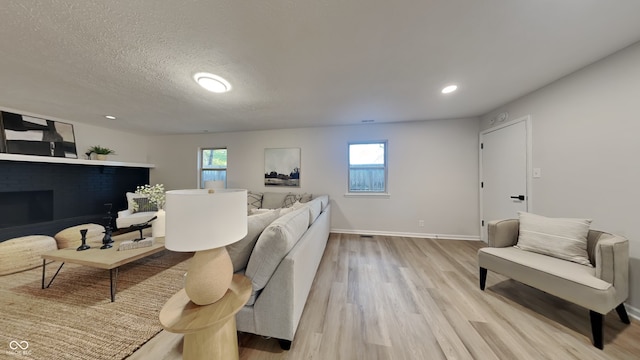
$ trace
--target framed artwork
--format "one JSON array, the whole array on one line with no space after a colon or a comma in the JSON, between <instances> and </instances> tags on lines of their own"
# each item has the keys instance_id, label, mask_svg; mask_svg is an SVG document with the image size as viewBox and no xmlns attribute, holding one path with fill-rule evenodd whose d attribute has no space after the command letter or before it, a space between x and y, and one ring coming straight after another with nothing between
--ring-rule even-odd
<instances>
[{"instance_id":1,"label":"framed artwork","mask_svg":"<svg viewBox=\"0 0 640 360\"><path fill-rule=\"evenodd\" d=\"M300 158L301 150L300 148L272 148L270 149L265 149L265 167L264 182L265 186L275 186L300 187L300 166L301 162Z\"/></svg>"},{"instance_id":2,"label":"framed artwork","mask_svg":"<svg viewBox=\"0 0 640 360\"><path fill-rule=\"evenodd\" d=\"M0 114L0 152L16 154L46 156L72 158L77 158L77 155L73 125L67 123L33 117L2 111Z\"/></svg>"}]
</instances>

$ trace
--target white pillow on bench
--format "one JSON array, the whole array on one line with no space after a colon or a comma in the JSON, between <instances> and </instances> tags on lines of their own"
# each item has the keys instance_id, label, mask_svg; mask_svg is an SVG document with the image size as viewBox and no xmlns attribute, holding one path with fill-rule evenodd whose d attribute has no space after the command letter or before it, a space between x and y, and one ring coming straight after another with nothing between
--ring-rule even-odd
<instances>
[{"instance_id":1,"label":"white pillow on bench","mask_svg":"<svg viewBox=\"0 0 640 360\"><path fill-rule=\"evenodd\" d=\"M574 262L584 265L593 266L589 260L587 250L587 237L590 225L593 220L587 219L561 218L550 218L525 212L518 212L519 216L519 235L516 247L524 250L538 253Z\"/></svg>"}]
</instances>

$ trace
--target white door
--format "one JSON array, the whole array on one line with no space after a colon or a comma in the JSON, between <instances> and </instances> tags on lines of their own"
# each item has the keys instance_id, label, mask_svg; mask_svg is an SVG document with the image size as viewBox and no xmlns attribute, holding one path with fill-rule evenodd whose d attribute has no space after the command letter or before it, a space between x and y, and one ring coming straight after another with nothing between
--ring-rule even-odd
<instances>
[{"instance_id":1,"label":"white door","mask_svg":"<svg viewBox=\"0 0 640 360\"><path fill-rule=\"evenodd\" d=\"M527 211L529 202L528 181L528 170L530 162L528 152L528 138L529 118L525 117L499 127L487 130L481 133L480 137L481 147L480 165L481 197L481 236L483 241L487 241L487 223L492 220L512 218L517 218L517 211Z\"/></svg>"}]
</instances>

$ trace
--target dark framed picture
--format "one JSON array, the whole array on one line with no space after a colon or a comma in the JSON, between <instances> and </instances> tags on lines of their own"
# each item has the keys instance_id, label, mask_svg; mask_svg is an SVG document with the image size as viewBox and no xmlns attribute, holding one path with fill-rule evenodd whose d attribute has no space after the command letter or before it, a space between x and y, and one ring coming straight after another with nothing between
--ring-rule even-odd
<instances>
[{"instance_id":1,"label":"dark framed picture","mask_svg":"<svg viewBox=\"0 0 640 360\"><path fill-rule=\"evenodd\" d=\"M298 187L300 186L300 158L301 148L272 148L270 149L265 149L265 177L264 182L265 186L275 186Z\"/></svg>"},{"instance_id":2,"label":"dark framed picture","mask_svg":"<svg viewBox=\"0 0 640 360\"><path fill-rule=\"evenodd\" d=\"M46 156L72 158L77 158L74 130L72 124L57 121L49 120L2 111L0 114L0 129L2 134L0 136L0 152L16 154Z\"/></svg>"}]
</instances>

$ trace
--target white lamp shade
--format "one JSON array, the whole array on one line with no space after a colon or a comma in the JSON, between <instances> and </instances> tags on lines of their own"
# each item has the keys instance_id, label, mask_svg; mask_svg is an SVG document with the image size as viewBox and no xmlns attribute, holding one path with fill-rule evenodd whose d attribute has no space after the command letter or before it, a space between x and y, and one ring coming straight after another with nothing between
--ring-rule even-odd
<instances>
[{"instance_id":1,"label":"white lamp shade","mask_svg":"<svg viewBox=\"0 0 640 360\"><path fill-rule=\"evenodd\" d=\"M225 182L221 180L209 180L204 182L204 187L207 189L224 189L225 187Z\"/></svg>"},{"instance_id":2,"label":"white lamp shade","mask_svg":"<svg viewBox=\"0 0 640 360\"><path fill-rule=\"evenodd\" d=\"M247 190L232 189L224 190L217 190L212 193L205 189L191 189L189 190L175 190L166 192L165 210L166 214L165 245L168 250L185 252L198 251L219 248L235 242L243 238L247 233Z\"/></svg>"}]
</instances>

